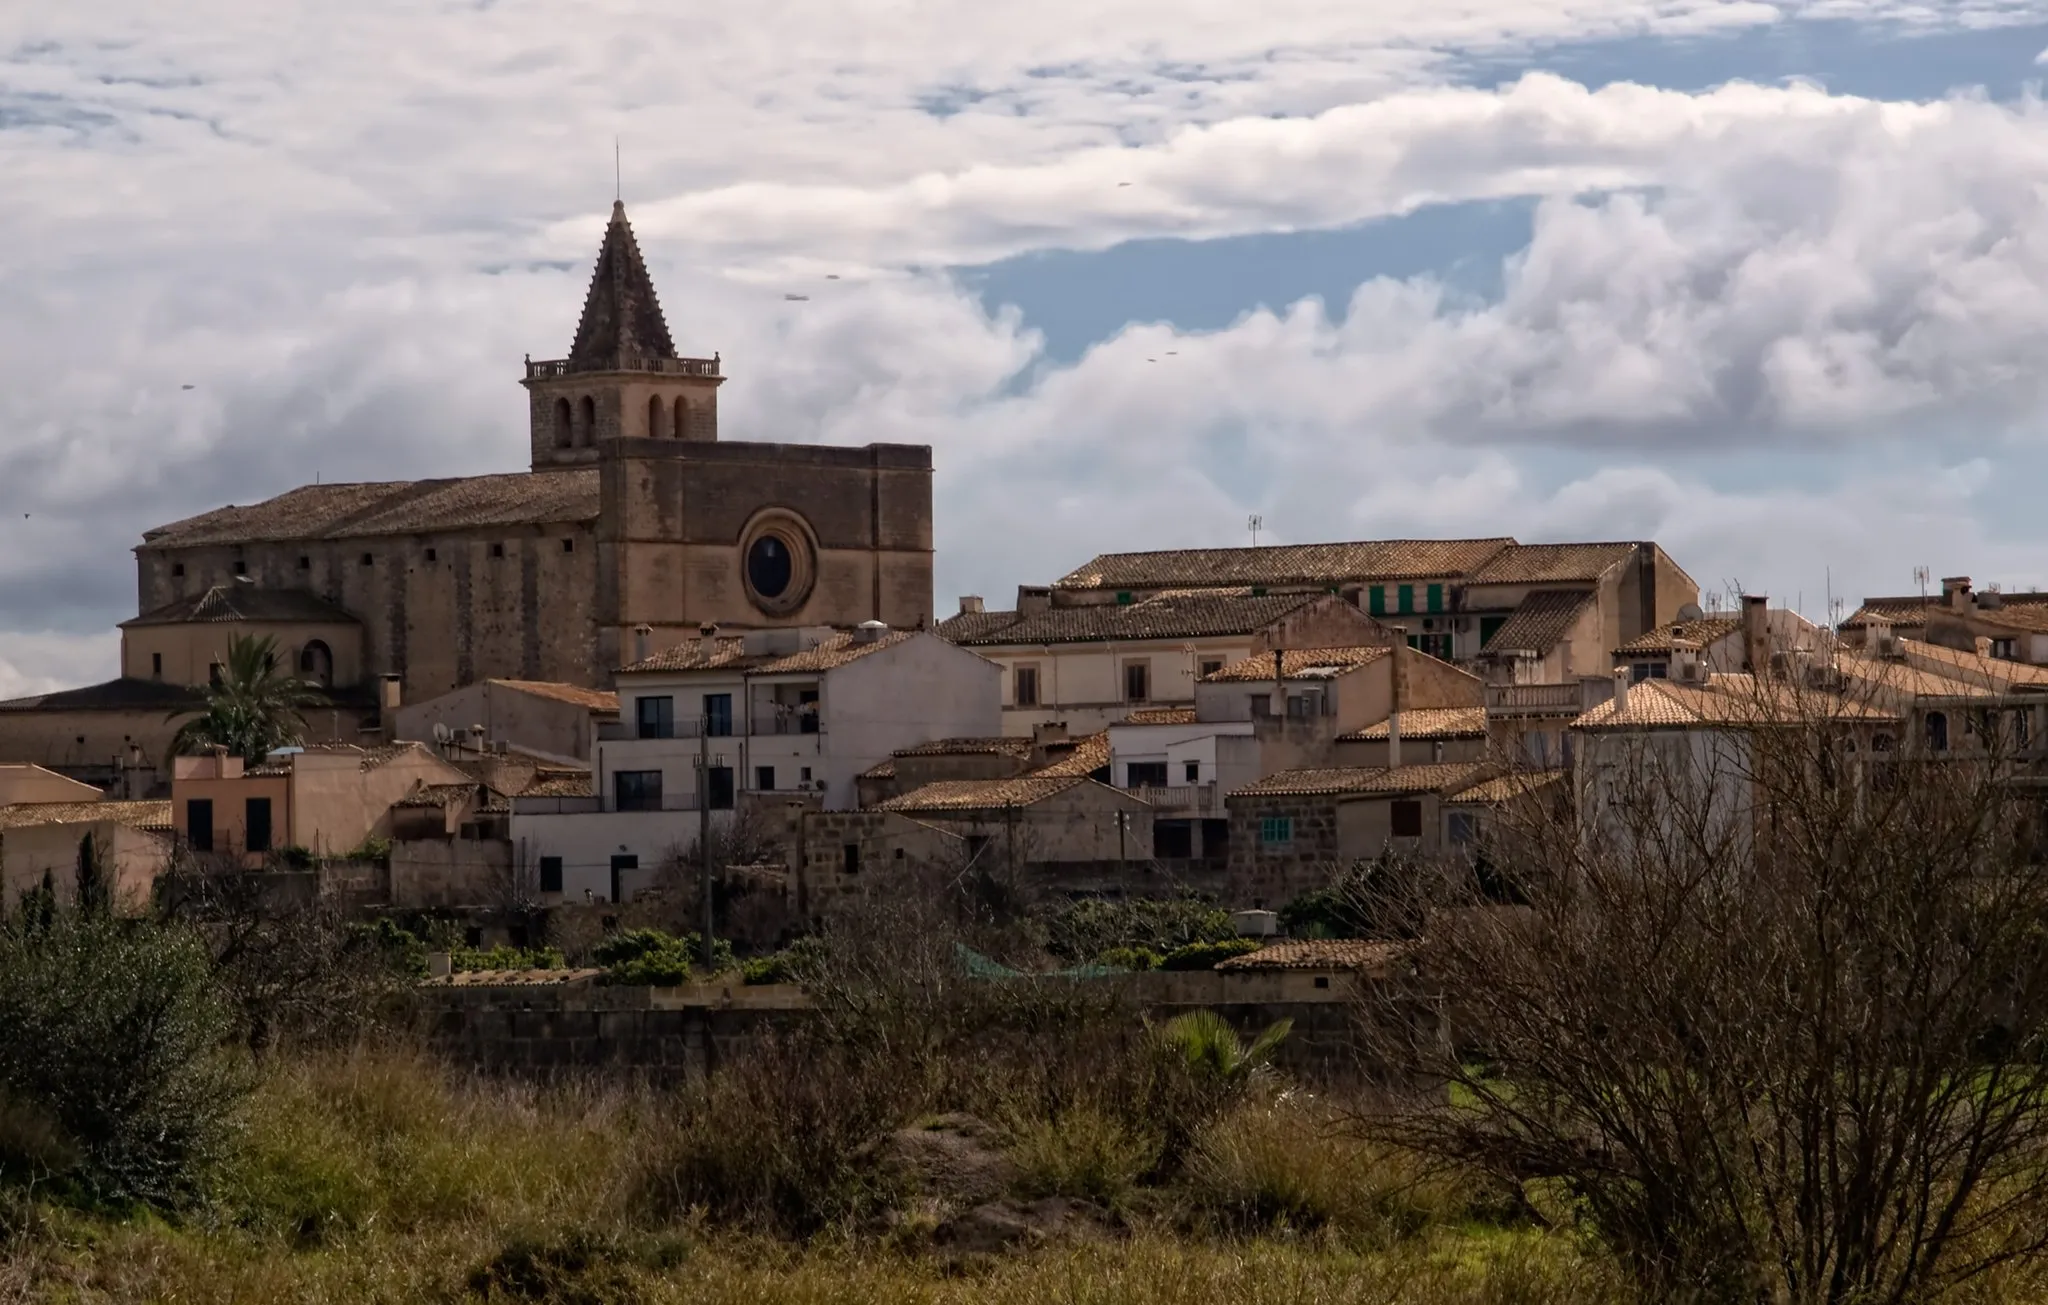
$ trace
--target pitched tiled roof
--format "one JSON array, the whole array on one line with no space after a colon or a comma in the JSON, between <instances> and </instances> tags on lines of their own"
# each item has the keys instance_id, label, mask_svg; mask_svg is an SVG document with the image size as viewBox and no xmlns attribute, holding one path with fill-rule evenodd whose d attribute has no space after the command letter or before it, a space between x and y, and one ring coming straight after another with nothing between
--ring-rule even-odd
<instances>
[{"instance_id":1,"label":"pitched tiled roof","mask_svg":"<svg viewBox=\"0 0 2048 1305\"><path fill-rule=\"evenodd\" d=\"M675 357L675 350L649 274L620 201L614 203L568 360L573 370L582 371L632 368Z\"/></svg>"},{"instance_id":2,"label":"pitched tiled roof","mask_svg":"<svg viewBox=\"0 0 2048 1305\"><path fill-rule=\"evenodd\" d=\"M953 640L963 646L998 646L1153 639L1182 639L1251 634L1321 596L1301 593L1259 596L1201 591L1175 591L1127 604L1095 603L1053 608L1022 617L1010 625Z\"/></svg>"},{"instance_id":3,"label":"pitched tiled roof","mask_svg":"<svg viewBox=\"0 0 2048 1305\"><path fill-rule=\"evenodd\" d=\"M1278 585L1327 587L1344 583L1462 576L1478 567L1513 541L1506 539L1388 540L1102 554L1061 578L1054 586L1061 589L1151 590L1164 588Z\"/></svg>"},{"instance_id":4,"label":"pitched tiled roof","mask_svg":"<svg viewBox=\"0 0 2048 1305\"><path fill-rule=\"evenodd\" d=\"M1840 628L1847 629L1861 628L1877 620L1894 625L1917 626L1924 624L1930 609L1940 606L1939 597L1902 596L1866 598L1863 603L1849 618L1842 622Z\"/></svg>"},{"instance_id":5,"label":"pitched tiled roof","mask_svg":"<svg viewBox=\"0 0 2048 1305\"><path fill-rule=\"evenodd\" d=\"M2048 668L1999 659L1972 651L1966 652L1912 639L1900 639L1899 644L1903 659L1908 666L1960 681L1967 685L2005 693L2017 687L2048 686Z\"/></svg>"},{"instance_id":6,"label":"pitched tiled roof","mask_svg":"<svg viewBox=\"0 0 2048 1305\"><path fill-rule=\"evenodd\" d=\"M937 622L934 631L949 642L964 643L983 638L1014 624L1023 617L1018 611L962 612Z\"/></svg>"},{"instance_id":7,"label":"pitched tiled roof","mask_svg":"<svg viewBox=\"0 0 2048 1305\"><path fill-rule=\"evenodd\" d=\"M360 768L364 771L376 770L401 758L413 756L433 757L437 755L426 745L416 741L401 741L364 747L342 743L309 743L296 750L305 753L351 753L360 755ZM291 757L292 753L284 753L284 757Z\"/></svg>"},{"instance_id":8,"label":"pitched tiled roof","mask_svg":"<svg viewBox=\"0 0 2048 1305\"><path fill-rule=\"evenodd\" d=\"M120 623L120 628L169 624L256 622L294 622L338 624L358 624L357 618L345 609L305 590L260 588L252 584L218 584L197 595L189 595Z\"/></svg>"},{"instance_id":9,"label":"pitched tiled roof","mask_svg":"<svg viewBox=\"0 0 2048 1305\"><path fill-rule=\"evenodd\" d=\"M0 702L0 711L130 711L170 713L174 711L198 710L202 704L196 690L152 680L125 677L92 686L37 695Z\"/></svg>"},{"instance_id":10,"label":"pitched tiled roof","mask_svg":"<svg viewBox=\"0 0 2048 1305\"><path fill-rule=\"evenodd\" d=\"M1326 940L1287 940L1270 943L1256 951L1230 958L1215 965L1215 970L1234 972L1280 970L1378 970L1410 953L1415 945L1409 942L1344 939Z\"/></svg>"},{"instance_id":11,"label":"pitched tiled roof","mask_svg":"<svg viewBox=\"0 0 2048 1305\"><path fill-rule=\"evenodd\" d=\"M1278 772L1231 794L1230 798L1268 796L1305 796L1351 794L1395 794L1433 792L1466 786L1482 774L1487 764L1480 761L1410 765L1395 768L1367 767L1307 768Z\"/></svg>"},{"instance_id":12,"label":"pitched tiled roof","mask_svg":"<svg viewBox=\"0 0 2048 1305\"><path fill-rule=\"evenodd\" d=\"M1005 736L997 737L939 739L893 751L895 757L911 757L957 755L995 755L1030 756L1033 745L1029 738Z\"/></svg>"},{"instance_id":13,"label":"pitched tiled roof","mask_svg":"<svg viewBox=\"0 0 2048 1305\"><path fill-rule=\"evenodd\" d=\"M562 986L591 983L605 972L595 967L576 969L545 969L464 971L421 980L422 986L472 988L507 987Z\"/></svg>"},{"instance_id":14,"label":"pitched tiled roof","mask_svg":"<svg viewBox=\"0 0 2048 1305\"><path fill-rule=\"evenodd\" d=\"M1135 710L1126 715L1120 723L1130 725L1173 725L1192 724L1197 721L1196 709L1192 707L1172 707L1168 708L1147 708Z\"/></svg>"},{"instance_id":15,"label":"pitched tiled roof","mask_svg":"<svg viewBox=\"0 0 2048 1305\"><path fill-rule=\"evenodd\" d=\"M1527 650L1546 655L1567 633L1595 598L1591 591L1558 591L1542 590L1528 594L1486 644L1483 651Z\"/></svg>"},{"instance_id":16,"label":"pitched tiled roof","mask_svg":"<svg viewBox=\"0 0 2048 1305\"><path fill-rule=\"evenodd\" d=\"M1281 670L1286 679L1328 679L1369 664L1389 655L1391 649L1381 646L1353 646L1347 647L1286 651L1282 653ZM1203 678L1206 683L1273 681L1274 676L1274 656L1269 652L1240 659Z\"/></svg>"},{"instance_id":17,"label":"pitched tiled roof","mask_svg":"<svg viewBox=\"0 0 2048 1305\"><path fill-rule=\"evenodd\" d=\"M1683 641L1704 648L1742 630L1742 622L1739 618L1715 616L1688 621L1671 622L1656 628L1614 650L1617 657L1670 655L1673 651L1675 641Z\"/></svg>"},{"instance_id":18,"label":"pitched tiled roof","mask_svg":"<svg viewBox=\"0 0 2048 1305\"><path fill-rule=\"evenodd\" d=\"M422 782L409 794L393 805L405 808L427 809L434 808L444 809L478 800L484 789L482 785L469 783L457 784L427 784Z\"/></svg>"},{"instance_id":19,"label":"pitched tiled roof","mask_svg":"<svg viewBox=\"0 0 2048 1305\"><path fill-rule=\"evenodd\" d=\"M1652 678L1630 685L1624 710L1612 698L1576 718L1574 729L1597 730L1711 726L1765 725L1810 718L1883 720L1890 714L1851 697L1800 690L1778 682L1761 683L1749 674L1716 674L1702 686Z\"/></svg>"},{"instance_id":20,"label":"pitched tiled roof","mask_svg":"<svg viewBox=\"0 0 2048 1305\"><path fill-rule=\"evenodd\" d=\"M112 821L140 830L158 832L173 829L172 803L168 800L125 801L107 800L94 802L23 803L0 807L0 830L25 827Z\"/></svg>"},{"instance_id":21,"label":"pitched tiled roof","mask_svg":"<svg viewBox=\"0 0 2048 1305\"><path fill-rule=\"evenodd\" d=\"M916 631L891 630L864 641L851 632L838 632L811 648L788 654L746 653L742 637L723 636L715 638L715 646L707 656L700 640L693 639L619 669L621 674L707 670L741 670L757 674L823 672L912 639Z\"/></svg>"},{"instance_id":22,"label":"pitched tiled roof","mask_svg":"<svg viewBox=\"0 0 2048 1305\"><path fill-rule=\"evenodd\" d=\"M1090 781L1076 776L1046 776L1042 774L1008 779L937 781L879 804L878 809L901 812L919 812L983 810L1029 805L1066 792Z\"/></svg>"},{"instance_id":23,"label":"pitched tiled roof","mask_svg":"<svg viewBox=\"0 0 2048 1305\"><path fill-rule=\"evenodd\" d=\"M1468 577L1469 584L1558 583L1596 581L1612 567L1626 562L1636 547L1634 543L1612 542L1591 543L1511 544L1498 552Z\"/></svg>"},{"instance_id":24,"label":"pitched tiled roof","mask_svg":"<svg viewBox=\"0 0 2048 1305\"><path fill-rule=\"evenodd\" d=\"M1568 772L1561 770L1543 770L1512 773L1482 780L1448 795L1445 801L1463 804L1494 804L1508 801L1547 788L1564 780Z\"/></svg>"},{"instance_id":25,"label":"pitched tiled roof","mask_svg":"<svg viewBox=\"0 0 2048 1305\"><path fill-rule=\"evenodd\" d=\"M1106 730L1075 739L1072 752L1032 773L1034 777L1042 778L1059 777L1086 777L1109 765L1111 756L1108 734Z\"/></svg>"},{"instance_id":26,"label":"pitched tiled roof","mask_svg":"<svg viewBox=\"0 0 2048 1305\"><path fill-rule=\"evenodd\" d=\"M169 547L308 540L333 540L439 531L594 521L599 514L599 484L595 467L433 480L303 486L254 505L225 507L145 532L146 545Z\"/></svg>"},{"instance_id":27,"label":"pitched tiled roof","mask_svg":"<svg viewBox=\"0 0 2048 1305\"><path fill-rule=\"evenodd\" d=\"M863 779L878 780L894 779L896 775L896 760L892 757L881 762L876 763L860 773L857 778Z\"/></svg>"},{"instance_id":28,"label":"pitched tiled roof","mask_svg":"<svg viewBox=\"0 0 2048 1305\"><path fill-rule=\"evenodd\" d=\"M1412 709L1398 714L1403 739L1443 739L1485 737L1487 721L1484 706L1452 708ZM1388 740L1390 736L1390 722L1382 722L1339 736L1346 740Z\"/></svg>"},{"instance_id":29,"label":"pitched tiled roof","mask_svg":"<svg viewBox=\"0 0 2048 1305\"><path fill-rule=\"evenodd\" d=\"M620 701L615 693L590 689L566 683L504 679L492 679L486 683L532 696L558 701L594 712L617 714Z\"/></svg>"},{"instance_id":30,"label":"pitched tiled roof","mask_svg":"<svg viewBox=\"0 0 2048 1305\"><path fill-rule=\"evenodd\" d=\"M537 779L517 796L523 797L592 797L595 793L592 776L586 773L570 775L559 774Z\"/></svg>"}]
</instances>

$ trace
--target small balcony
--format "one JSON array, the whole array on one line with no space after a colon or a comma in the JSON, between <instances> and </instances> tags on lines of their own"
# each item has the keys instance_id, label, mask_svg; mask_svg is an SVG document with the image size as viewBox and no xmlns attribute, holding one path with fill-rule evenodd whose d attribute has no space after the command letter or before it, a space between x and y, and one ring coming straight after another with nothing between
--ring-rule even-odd
<instances>
[{"instance_id":1,"label":"small balcony","mask_svg":"<svg viewBox=\"0 0 2048 1305\"><path fill-rule=\"evenodd\" d=\"M751 721L751 734L755 736L808 735L820 734L819 716L814 708L809 710L793 709L782 711L757 709Z\"/></svg>"},{"instance_id":2,"label":"small balcony","mask_svg":"<svg viewBox=\"0 0 2048 1305\"><path fill-rule=\"evenodd\" d=\"M1520 684L1488 685L1484 686L1484 703L1489 716L1576 716L1596 705L1600 699L1590 699L1585 685L1575 682L1559 684Z\"/></svg>"},{"instance_id":3,"label":"small balcony","mask_svg":"<svg viewBox=\"0 0 2048 1305\"><path fill-rule=\"evenodd\" d=\"M597 729L597 739L601 742L676 739L698 739L704 723L697 717L666 722L645 724L635 721L601 722ZM712 737L721 737L720 729L713 728ZM728 728L722 732L728 736L732 731Z\"/></svg>"},{"instance_id":4,"label":"small balcony","mask_svg":"<svg viewBox=\"0 0 2048 1305\"><path fill-rule=\"evenodd\" d=\"M1224 815L1224 809L1215 783L1192 785L1164 786L1143 785L1133 786L1126 790L1146 802L1158 812L1173 812Z\"/></svg>"},{"instance_id":5,"label":"small balcony","mask_svg":"<svg viewBox=\"0 0 2048 1305\"><path fill-rule=\"evenodd\" d=\"M591 372L627 372L714 377L720 376L721 358L715 354L711 359L679 358L630 360L623 365L589 364L579 365L568 359L538 361L530 359L526 360L526 375L528 380L558 379L575 374Z\"/></svg>"},{"instance_id":6,"label":"small balcony","mask_svg":"<svg viewBox=\"0 0 2048 1305\"><path fill-rule=\"evenodd\" d=\"M513 811L519 815L586 815L643 812L693 812L699 809L695 792L636 799L620 803L615 795L562 797L514 797ZM714 805L713 811L724 809Z\"/></svg>"}]
</instances>

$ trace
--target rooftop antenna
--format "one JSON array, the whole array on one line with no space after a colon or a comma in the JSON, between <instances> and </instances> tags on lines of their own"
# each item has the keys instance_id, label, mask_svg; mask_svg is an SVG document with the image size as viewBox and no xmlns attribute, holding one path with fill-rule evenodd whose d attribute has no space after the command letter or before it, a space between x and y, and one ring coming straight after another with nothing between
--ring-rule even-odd
<instances>
[{"instance_id":1,"label":"rooftop antenna","mask_svg":"<svg viewBox=\"0 0 2048 1305\"><path fill-rule=\"evenodd\" d=\"M1930 579L1930 570L1925 564L1913 567L1913 577L1919 588L1922 601L1926 599L1928 586Z\"/></svg>"},{"instance_id":2,"label":"rooftop antenna","mask_svg":"<svg viewBox=\"0 0 2048 1305\"><path fill-rule=\"evenodd\" d=\"M1251 514L1247 520L1247 527L1251 535L1252 545L1255 549L1258 544L1258 536L1263 524L1262 516L1258 514Z\"/></svg>"},{"instance_id":3,"label":"rooftop antenna","mask_svg":"<svg viewBox=\"0 0 2048 1305\"><path fill-rule=\"evenodd\" d=\"M622 171L620 141L619 137L615 134L614 142L615 162L615 202L622 202Z\"/></svg>"}]
</instances>

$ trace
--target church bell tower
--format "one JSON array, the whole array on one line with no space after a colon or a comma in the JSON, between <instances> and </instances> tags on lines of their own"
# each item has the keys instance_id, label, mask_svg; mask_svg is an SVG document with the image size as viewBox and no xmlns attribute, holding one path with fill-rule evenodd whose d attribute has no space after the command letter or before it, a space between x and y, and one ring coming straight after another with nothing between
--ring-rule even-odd
<instances>
[{"instance_id":1,"label":"church bell tower","mask_svg":"<svg viewBox=\"0 0 2048 1305\"><path fill-rule=\"evenodd\" d=\"M722 380L719 358L685 358L677 356L650 278L622 204L615 201L571 350L566 358L539 362L528 357L523 385L529 392L533 471L595 464L601 442L625 437L709 442L717 438L716 391Z\"/></svg>"}]
</instances>

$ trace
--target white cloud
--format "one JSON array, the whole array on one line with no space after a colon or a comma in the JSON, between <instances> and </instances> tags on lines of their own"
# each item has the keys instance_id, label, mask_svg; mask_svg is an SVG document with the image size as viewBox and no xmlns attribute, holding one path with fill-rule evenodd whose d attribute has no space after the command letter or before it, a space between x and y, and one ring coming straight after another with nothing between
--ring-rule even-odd
<instances>
[{"instance_id":1,"label":"white cloud","mask_svg":"<svg viewBox=\"0 0 2048 1305\"><path fill-rule=\"evenodd\" d=\"M23 697L109 678L118 672L118 635L111 632L80 636L46 631L13 631L0 638L0 700Z\"/></svg>"}]
</instances>

